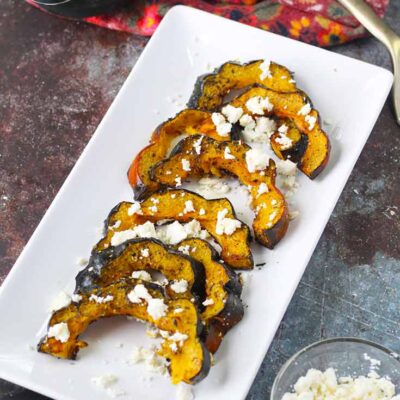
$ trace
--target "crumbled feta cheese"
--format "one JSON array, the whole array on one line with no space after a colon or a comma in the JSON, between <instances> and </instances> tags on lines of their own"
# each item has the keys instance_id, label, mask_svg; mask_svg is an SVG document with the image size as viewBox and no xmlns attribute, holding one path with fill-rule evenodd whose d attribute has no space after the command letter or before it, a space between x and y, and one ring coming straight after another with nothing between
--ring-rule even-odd
<instances>
[{"instance_id":1,"label":"crumbled feta cheese","mask_svg":"<svg viewBox=\"0 0 400 400\"><path fill-rule=\"evenodd\" d=\"M212 305L214 304L214 300L210 298L207 298L202 304L205 306Z\"/></svg>"},{"instance_id":2,"label":"crumbled feta cheese","mask_svg":"<svg viewBox=\"0 0 400 400\"><path fill-rule=\"evenodd\" d=\"M240 118L239 122L241 126L248 130L252 130L255 128L256 124L255 120L249 114L245 114Z\"/></svg>"},{"instance_id":3,"label":"crumbled feta cheese","mask_svg":"<svg viewBox=\"0 0 400 400\"><path fill-rule=\"evenodd\" d=\"M183 293L187 291L188 289L188 283L186 280L182 279L173 282L170 286L172 290L176 293Z\"/></svg>"},{"instance_id":4,"label":"crumbled feta cheese","mask_svg":"<svg viewBox=\"0 0 400 400\"><path fill-rule=\"evenodd\" d=\"M144 238L156 237L156 232L154 224L149 221L145 223L137 226L132 229L116 232L115 231L111 239L111 246L117 246L125 242L125 241L139 237Z\"/></svg>"},{"instance_id":5,"label":"crumbled feta cheese","mask_svg":"<svg viewBox=\"0 0 400 400\"><path fill-rule=\"evenodd\" d=\"M172 195L171 193L171 198L174 199L176 198L176 194L174 192Z\"/></svg>"},{"instance_id":6,"label":"crumbled feta cheese","mask_svg":"<svg viewBox=\"0 0 400 400\"><path fill-rule=\"evenodd\" d=\"M152 213L156 213L158 211L158 207L155 205L151 206L150 205L149 209Z\"/></svg>"},{"instance_id":7,"label":"crumbled feta cheese","mask_svg":"<svg viewBox=\"0 0 400 400\"><path fill-rule=\"evenodd\" d=\"M117 220L110 228L112 229L116 229L120 227L121 223L121 220Z\"/></svg>"},{"instance_id":8,"label":"crumbled feta cheese","mask_svg":"<svg viewBox=\"0 0 400 400\"><path fill-rule=\"evenodd\" d=\"M98 296L94 294L91 294L89 298L89 301L94 301L97 303L102 304L110 302L115 298L111 295L107 295L103 297L102 296Z\"/></svg>"},{"instance_id":9,"label":"crumbled feta cheese","mask_svg":"<svg viewBox=\"0 0 400 400\"><path fill-rule=\"evenodd\" d=\"M226 218L227 212L228 214L228 209L224 209L218 212L217 216L216 229L216 233L220 235L224 234L228 235L232 235L236 230L237 229L241 227L241 223L239 220L231 218Z\"/></svg>"},{"instance_id":10,"label":"crumbled feta cheese","mask_svg":"<svg viewBox=\"0 0 400 400\"><path fill-rule=\"evenodd\" d=\"M230 159L235 159L235 156L233 156L229 147L227 146L226 145L224 152L224 158L229 160Z\"/></svg>"},{"instance_id":11,"label":"crumbled feta cheese","mask_svg":"<svg viewBox=\"0 0 400 400\"><path fill-rule=\"evenodd\" d=\"M152 277L151 276L147 271L141 270L137 270L139 271L133 271L131 276L135 279L141 279L141 280L150 282L152 281Z\"/></svg>"},{"instance_id":12,"label":"crumbled feta cheese","mask_svg":"<svg viewBox=\"0 0 400 400\"><path fill-rule=\"evenodd\" d=\"M310 399L333 400L389 400L400 399L400 396L395 396L395 387L389 379L385 378L380 378L378 374L374 373L364 376L360 376L356 378L349 377L345 377L337 379L336 374L332 367L323 372L315 369L311 369L294 384L294 393L285 393L281 400L306 400Z\"/></svg>"},{"instance_id":13,"label":"crumbled feta cheese","mask_svg":"<svg viewBox=\"0 0 400 400\"><path fill-rule=\"evenodd\" d=\"M146 287L142 284L138 284L129 292L127 296L130 302L135 303L141 303L143 299L144 300L149 301L147 300L153 299L152 298Z\"/></svg>"},{"instance_id":14,"label":"crumbled feta cheese","mask_svg":"<svg viewBox=\"0 0 400 400\"><path fill-rule=\"evenodd\" d=\"M175 180L176 185L174 186L178 187L182 185L181 178L182 177L176 177Z\"/></svg>"},{"instance_id":15,"label":"crumbled feta cheese","mask_svg":"<svg viewBox=\"0 0 400 400\"><path fill-rule=\"evenodd\" d=\"M191 171L191 169L189 160L183 158L181 161L182 163L182 169L185 171Z\"/></svg>"},{"instance_id":16,"label":"crumbled feta cheese","mask_svg":"<svg viewBox=\"0 0 400 400\"><path fill-rule=\"evenodd\" d=\"M270 69L271 62L266 60L265 60L259 65L260 71L261 69L260 80L263 80L267 78L271 78L272 76Z\"/></svg>"},{"instance_id":17,"label":"crumbled feta cheese","mask_svg":"<svg viewBox=\"0 0 400 400\"><path fill-rule=\"evenodd\" d=\"M188 335L180 333L181 332L175 332L172 334L171 334L167 331L160 330L160 336L164 338L174 342L179 342L182 347L184 341L188 339Z\"/></svg>"},{"instance_id":18,"label":"crumbled feta cheese","mask_svg":"<svg viewBox=\"0 0 400 400\"><path fill-rule=\"evenodd\" d=\"M207 231L201 229L200 223L196 220L191 220L190 222L183 224L178 221L174 221L173 223L157 227L157 231L154 224L148 221L142 225L138 225L130 230L115 232L114 233L111 239L111 245L116 246L128 240L139 237L142 238L155 238L168 244L175 244L187 238L198 237L208 237Z\"/></svg>"},{"instance_id":19,"label":"crumbled feta cheese","mask_svg":"<svg viewBox=\"0 0 400 400\"><path fill-rule=\"evenodd\" d=\"M106 374L101 376L91 378L92 383L93 383L97 386L103 389L106 389L118 382L118 377L112 374Z\"/></svg>"},{"instance_id":20,"label":"crumbled feta cheese","mask_svg":"<svg viewBox=\"0 0 400 400\"><path fill-rule=\"evenodd\" d=\"M202 195L206 196L213 195L221 195L229 192L230 191L230 187L224 182L219 178L211 177L205 177L198 180L199 187L198 190Z\"/></svg>"},{"instance_id":21,"label":"crumbled feta cheese","mask_svg":"<svg viewBox=\"0 0 400 400\"><path fill-rule=\"evenodd\" d=\"M58 293L58 294L52 301L50 305L49 310L50 312L57 311L63 308L68 306L71 302L71 298L68 294L63 291L62 291Z\"/></svg>"},{"instance_id":22,"label":"crumbled feta cheese","mask_svg":"<svg viewBox=\"0 0 400 400\"><path fill-rule=\"evenodd\" d=\"M199 215L201 216L205 215L206 212L205 212L204 208L201 208L199 211Z\"/></svg>"},{"instance_id":23,"label":"crumbled feta cheese","mask_svg":"<svg viewBox=\"0 0 400 400\"><path fill-rule=\"evenodd\" d=\"M280 146L282 150L286 150L290 148L291 148L293 142L292 141L289 137L282 133L274 140L280 145Z\"/></svg>"},{"instance_id":24,"label":"crumbled feta cheese","mask_svg":"<svg viewBox=\"0 0 400 400\"><path fill-rule=\"evenodd\" d=\"M48 331L47 336L49 338L54 337L54 338L62 343L66 343L68 340L70 336L70 332L67 323L63 322L61 322L50 327Z\"/></svg>"},{"instance_id":25,"label":"crumbled feta cheese","mask_svg":"<svg viewBox=\"0 0 400 400\"><path fill-rule=\"evenodd\" d=\"M172 352L176 353L178 349L178 347L176 343L174 342L169 345L169 346L172 351Z\"/></svg>"},{"instance_id":26,"label":"crumbled feta cheese","mask_svg":"<svg viewBox=\"0 0 400 400\"><path fill-rule=\"evenodd\" d=\"M78 294L74 294L76 293L72 294L71 298L72 302L77 303L78 303L82 300L82 296Z\"/></svg>"},{"instance_id":27,"label":"crumbled feta cheese","mask_svg":"<svg viewBox=\"0 0 400 400\"><path fill-rule=\"evenodd\" d=\"M157 198L152 198L150 199L153 204L159 204L160 202L161 201Z\"/></svg>"},{"instance_id":28,"label":"crumbled feta cheese","mask_svg":"<svg viewBox=\"0 0 400 400\"><path fill-rule=\"evenodd\" d=\"M238 108L231 105L228 105L222 108L222 113L227 119L229 123L233 124L237 122L241 117L243 114L243 109L239 107Z\"/></svg>"},{"instance_id":29,"label":"crumbled feta cheese","mask_svg":"<svg viewBox=\"0 0 400 400\"><path fill-rule=\"evenodd\" d=\"M245 157L248 170L248 171L252 173L256 171L260 171L265 169L269 163L270 158L269 157L262 149L255 148L247 151Z\"/></svg>"},{"instance_id":30,"label":"crumbled feta cheese","mask_svg":"<svg viewBox=\"0 0 400 400\"><path fill-rule=\"evenodd\" d=\"M167 175L171 175L172 173L172 171L170 170L168 170L164 173Z\"/></svg>"},{"instance_id":31,"label":"crumbled feta cheese","mask_svg":"<svg viewBox=\"0 0 400 400\"><path fill-rule=\"evenodd\" d=\"M148 349L141 347L135 347L132 353L129 361L134 364L144 362L146 370L157 373L166 374L167 370L167 361L165 358L161 357L156 354L156 348L154 347Z\"/></svg>"},{"instance_id":32,"label":"crumbled feta cheese","mask_svg":"<svg viewBox=\"0 0 400 400\"><path fill-rule=\"evenodd\" d=\"M193 147L198 155L200 154L201 150L201 144L204 137L205 136L201 136L199 139L194 142Z\"/></svg>"},{"instance_id":33,"label":"crumbled feta cheese","mask_svg":"<svg viewBox=\"0 0 400 400\"><path fill-rule=\"evenodd\" d=\"M301 107L301 108L298 112L298 113L296 114L305 116L308 115L311 111L311 105L308 103L305 104L305 105Z\"/></svg>"},{"instance_id":34,"label":"crumbled feta cheese","mask_svg":"<svg viewBox=\"0 0 400 400\"><path fill-rule=\"evenodd\" d=\"M195 212L195 210L192 200L187 200L189 201L185 201L185 207L183 211L184 214L191 212Z\"/></svg>"},{"instance_id":35,"label":"crumbled feta cheese","mask_svg":"<svg viewBox=\"0 0 400 400\"><path fill-rule=\"evenodd\" d=\"M181 383L177 386L176 399L177 400L193 400L194 398L193 392L191 387L188 385Z\"/></svg>"},{"instance_id":36,"label":"crumbled feta cheese","mask_svg":"<svg viewBox=\"0 0 400 400\"><path fill-rule=\"evenodd\" d=\"M243 136L246 142L258 142L262 143L267 141L267 140L274 132L276 128L276 124L274 120L267 117L259 117L252 123L250 123L244 127Z\"/></svg>"},{"instance_id":37,"label":"crumbled feta cheese","mask_svg":"<svg viewBox=\"0 0 400 400\"><path fill-rule=\"evenodd\" d=\"M263 115L266 109L269 113L273 108L273 104L271 104L268 97L263 98L260 96L256 96L251 98L246 102L246 108L253 114L259 115Z\"/></svg>"},{"instance_id":38,"label":"crumbled feta cheese","mask_svg":"<svg viewBox=\"0 0 400 400\"><path fill-rule=\"evenodd\" d=\"M256 123L255 132L258 134L265 134L269 137L273 134L276 129L276 123L274 120L267 117L260 117L256 118Z\"/></svg>"},{"instance_id":39,"label":"crumbled feta cheese","mask_svg":"<svg viewBox=\"0 0 400 400\"><path fill-rule=\"evenodd\" d=\"M135 201L134 201L129 208L127 212L129 216L131 216L135 214L142 214L141 207L140 203Z\"/></svg>"},{"instance_id":40,"label":"crumbled feta cheese","mask_svg":"<svg viewBox=\"0 0 400 400\"><path fill-rule=\"evenodd\" d=\"M282 124L278 129L278 131L281 135L282 134L286 135L288 131L288 126L286 124Z\"/></svg>"},{"instance_id":41,"label":"crumbled feta cheese","mask_svg":"<svg viewBox=\"0 0 400 400\"><path fill-rule=\"evenodd\" d=\"M276 166L278 174L284 175L287 176L291 176L296 175L297 168L296 164L289 160L278 160L276 164Z\"/></svg>"},{"instance_id":42,"label":"crumbled feta cheese","mask_svg":"<svg viewBox=\"0 0 400 400\"><path fill-rule=\"evenodd\" d=\"M269 221L272 222L275 218L277 215L277 211L273 211L270 215L269 217Z\"/></svg>"},{"instance_id":43,"label":"crumbled feta cheese","mask_svg":"<svg viewBox=\"0 0 400 400\"><path fill-rule=\"evenodd\" d=\"M307 115L305 118L305 120L309 125L308 129L311 131L315 126L317 119L317 118L313 116Z\"/></svg>"},{"instance_id":44,"label":"crumbled feta cheese","mask_svg":"<svg viewBox=\"0 0 400 400\"><path fill-rule=\"evenodd\" d=\"M145 249L141 249L141 256L145 258L149 257L149 249L147 248L143 248Z\"/></svg>"},{"instance_id":45,"label":"crumbled feta cheese","mask_svg":"<svg viewBox=\"0 0 400 400\"><path fill-rule=\"evenodd\" d=\"M165 304L163 299L154 298L150 298L152 299L147 300L148 305L147 306L147 311L150 316L155 320L157 320L164 316L165 316L168 306Z\"/></svg>"},{"instance_id":46,"label":"crumbled feta cheese","mask_svg":"<svg viewBox=\"0 0 400 400\"><path fill-rule=\"evenodd\" d=\"M185 254L189 255L190 250L190 246L188 245L182 246L184 245L178 247L178 251L179 251Z\"/></svg>"},{"instance_id":47,"label":"crumbled feta cheese","mask_svg":"<svg viewBox=\"0 0 400 400\"><path fill-rule=\"evenodd\" d=\"M228 136L231 130L232 126L232 124L226 121L225 117L220 113L213 113L212 116L212 120L216 128L217 132L219 135L224 137Z\"/></svg>"},{"instance_id":48,"label":"crumbled feta cheese","mask_svg":"<svg viewBox=\"0 0 400 400\"><path fill-rule=\"evenodd\" d=\"M266 183L263 182L259 185L257 193L257 197L263 194L268 192L269 191L268 187Z\"/></svg>"},{"instance_id":49,"label":"crumbled feta cheese","mask_svg":"<svg viewBox=\"0 0 400 400\"><path fill-rule=\"evenodd\" d=\"M182 308L176 308L174 311L175 314L178 314L183 312L185 310Z\"/></svg>"},{"instance_id":50,"label":"crumbled feta cheese","mask_svg":"<svg viewBox=\"0 0 400 400\"><path fill-rule=\"evenodd\" d=\"M130 302L137 304L142 302L144 299L147 303L147 311L150 316L155 320L157 320L163 316L164 316L168 307L165 303L163 299L155 298L152 297L145 286L141 284L139 284L134 287L134 289L129 292L127 296Z\"/></svg>"}]
</instances>

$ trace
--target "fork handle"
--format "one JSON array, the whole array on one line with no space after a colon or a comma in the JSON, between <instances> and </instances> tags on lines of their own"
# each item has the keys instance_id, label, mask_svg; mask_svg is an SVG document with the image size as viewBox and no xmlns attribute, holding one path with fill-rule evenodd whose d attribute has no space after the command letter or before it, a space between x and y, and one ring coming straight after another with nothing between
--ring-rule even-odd
<instances>
[{"instance_id":1,"label":"fork handle","mask_svg":"<svg viewBox=\"0 0 400 400\"><path fill-rule=\"evenodd\" d=\"M387 47L392 57L394 73L393 97L394 107L397 123L400 124L400 38L384 21L380 19L366 3L362 0L339 0L359 21L367 30Z\"/></svg>"}]
</instances>

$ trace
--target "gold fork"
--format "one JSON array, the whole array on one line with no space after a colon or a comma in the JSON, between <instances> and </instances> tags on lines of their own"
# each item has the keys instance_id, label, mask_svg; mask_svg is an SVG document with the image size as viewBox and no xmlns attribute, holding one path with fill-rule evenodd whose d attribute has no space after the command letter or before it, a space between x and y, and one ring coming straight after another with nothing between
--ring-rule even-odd
<instances>
[{"instance_id":1,"label":"gold fork","mask_svg":"<svg viewBox=\"0 0 400 400\"><path fill-rule=\"evenodd\" d=\"M392 92L395 115L398 124L400 125L400 38L385 22L381 20L363 0L339 0L359 21L368 31L385 45L391 54L393 64L394 76L394 82Z\"/></svg>"}]
</instances>

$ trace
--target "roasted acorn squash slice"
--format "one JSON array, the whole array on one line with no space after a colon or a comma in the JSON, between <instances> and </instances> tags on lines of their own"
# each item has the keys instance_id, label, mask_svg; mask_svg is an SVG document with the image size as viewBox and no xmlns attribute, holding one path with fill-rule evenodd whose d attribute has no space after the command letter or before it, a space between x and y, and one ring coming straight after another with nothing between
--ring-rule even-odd
<instances>
[{"instance_id":1,"label":"roasted acorn squash slice","mask_svg":"<svg viewBox=\"0 0 400 400\"><path fill-rule=\"evenodd\" d=\"M275 91L284 92L292 92L296 91L296 86L291 73L288 69L278 64L272 62L265 67L270 71L263 75L262 65L265 65L264 60L257 60L245 64L241 64L234 62L228 62L224 64L213 73L204 75L199 77L196 83L191 97L188 103L188 107L197 108L204 110L213 111L223 104L225 96L233 89L241 89L256 84L260 84Z\"/></svg>"},{"instance_id":2,"label":"roasted acorn squash slice","mask_svg":"<svg viewBox=\"0 0 400 400\"><path fill-rule=\"evenodd\" d=\"M246 159L252 150L249 146L236 141L232 142L219 142L204 136L201 145L201 151L197 152L194 148L194 144L200 136L191 136L180 141L172 152L170 157L156 164L151 171L151 178L161 183L170 186L175 186L177 178L182 181L192 176L198 177L210 174L219 177L227 173L237 177L242 184L249 188L252 199L252 206L256 214L253 223L253 228L256 240L268 248L273 248L285 234L288 226L288 213L286 201L280 191L276 188L275 183L276 170L274 161L270 159L268 164L261 170L249 171ZM230 237L226 232L221 236ZM223 214L219 214L219 218L223 218ZM224 212L221 208L219 212Z\"/></svg>"},{"instance_id":3,"label":"roasted acorn squash slice","mask_svg":"<svg viewBox=\"0 0 400 400\"><path fill-rule=\"evenodd\" d=\"M163 295L161 287L150 283L131 279L125 279L102 288L96 289L86 294L82 294L82 300L78 303L72 303L68 306L55 312L50 319L48 332L38 345L38 350L56 357L66 359L75 359L78 352L81 348L86 347L87 343L78 338L91 323L103 318L115 316L126 315L152 324L159 329L172 335L176 333L186 335L186 339L181 342L174 353L173 348L173 342L168 336L163 342L158 352L158 356L165 357L169 362L169 369L171 380L174 384L181 382L196 383L203 379L208 373L211 365L210 355L200 337L202 329L202 323L195 305L189 299L166 299ZM164 315L159 316L149 311L149 304L156 299L164 305ZM136 289L141 293L146 292L152 299L136 298L132 300L140 302L131 302L131 293L135 298ZM54 334L58 331L64 331L62 336Z\"/></svg>"},{"instance_id":4,"label":"roasted acorn squash slice","mask_svg":"<svg viewBox=\"0 0 400 400\"><path fill-rule=\"evenodd\" d=\"M186 239L174 246L174 248L188 255L204 265L206 277L206 281L205 285L206 295L205 307L201 314L201 318L206 324L206 336L205 342L208 349L212 354L216 352L225 334L243 318L244 311L242 303L239 296L242 288L238 277L232 270L222 263L218 262L219 255L211 245L205 241L200 239Z\"/></svg>"},{"instance_id":5,"label":"roasted acorn squash slice","mask_svg":"<svg viewBox=\"0 0 400 400\"><path fill-rule=\"evenodd\" d=\"M289 119L295 125L291 125L290 134L296 136L294 145L303 140L302 148L295 150L300 153L298 164L298 168L311 179L313 179L320 174L327 164L330 152L330 143L326 134L320 126L318 112L312 108L311 103L302 92L290 93L279 93L259 86L255 86L234 99L230 104L235 107L241 107L248 114L253 115L246 105L248 100L259 97L263 99L267 98L273 107L270 111L265 110L263 115L274 115L281 119ZM282 158L289 158L290 152L286 154L282 152L276 142L276 137L275 135L272 147L278 156ZM307 137L301 140L294 127L299 131L301 135Z\"/></svg>"},{"instance_id":6,"label":"roasted acorn squash slice","mask_svg":"<svg viewBox=\"0 0 400 400\"><path fill-rule=\"evenodd\" d=\"M140 200L146 197L150 194L158 189L159 185L150 179L148 172L155 163L165 158L173 140L183 134L188 135L201 133L217 140L225 140L228 138L220 136L217 132L214 124L211 119L211 114L199 110L185 109L174 117L161 124L153 133L151 137L150 144L140 151L133 161L128 172L128 179L134 190L135 199Z\"/></svg>"},{"instance_id":7,"label":"roasted acorn squash slice","mask_svg":"<svg viewBox=\"0 0 400 400\"><path fill-rule=\"evenodd\" d=\"M105 236L95 247L94 251L100 251L110 246L115 233L129 230L148 221L156 222L168 219L173 219L182 222L188 222L196 219L203 229L207 230L210 234L221 247L221 258L229 265L234 268L249 269L253 267L253 261L249 243L250 239L250 232L248 227L244 224L231 235L221 235L216 232L216 224L219 211L226 209L227 213L226 217L236 219L233 208L228 199L222 199L208 200L201 196L186 190L173 189L155 193L140 203L135 203L123 202L117 205L110 213L106 221ZM137 206L140 204L139 213L131 213L132 206ZM195 211L184 212L190 201Z\"/></svg>"},{"instance_id":8,"label":"roasted acorn squash slice","mask_svg":"<svg viewBox=\"0 0 400 400\"><path fill-rule=\"evenodd\" d=\"M83 270L79 272L76 278L76 291L79 293L86 293L98 287L104 287L123 278L130 277L134 271L149 271L154 270L163 274L168 281L167 288L168 295L172 298L178 298L182 297L191 298L194 294L201 303L205 298L205 271L202 263L191 257L168 248L158 240L152 239L131 239L115 247L110 247L100 252L93 253L88 264ZM186 282L186 291L179 287L179 290L174 290L176 283L182 280Z\"/></svg>"}]
</instances>

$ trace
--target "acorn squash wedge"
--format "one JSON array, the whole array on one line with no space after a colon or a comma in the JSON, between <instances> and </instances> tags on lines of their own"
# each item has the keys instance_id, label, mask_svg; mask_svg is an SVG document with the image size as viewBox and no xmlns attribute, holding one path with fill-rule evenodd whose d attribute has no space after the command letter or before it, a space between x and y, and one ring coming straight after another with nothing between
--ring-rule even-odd
<instances>
[{"instance_id":1,"label":"acorn squash wedge","mask_svg":"<svg viewBox=\"0 0 400 400\"><path fill-rule=\"evenodd\" d=\"M206 295L205 307L201 314L202 320L206 323L205 328L205 343L211 354L216 352L225 334L243 318L244 311L240 296L242 287L237 275L228 267L218 261L219 255L209 243L200 239L186 239L174 246L175 249L189 255L196 260L204 265L206 277L205 287Z\"/></svg>"},{"instance_id":2,"label":"acorn squash wedge","mask_svg":"<svg viewBox=\"0 0 400 400\"><path fill-rule=\"evenodd\" d=\"M170 334L162 343L158 351L158 355L167 359L169 363L168 367L172 383L184 382L189 383L196 383L203 379L208 373L211 365L210 355L200 337L202 329L202 323L195 305L188 299L166 299L161 287L150 283L132 279L125 279L82 295L81 301L72 303L68 306L53 313L50 319L47 333L38 345L38 350L56 357L66 359L75 359L78 352L81 348L86 347L87 343L78 338L85 331L90 324L102 318L125 315L153 324L157 328ZM175 349L176 342L172 341L170 336L177 333L187 336ZM155 314L151 304L162 305L163 313ZM138 296L139 292L143 297Z\"/></svg>"},{"instance_id":3,"label":"acorn squash wedge","mask_svg":"<svg viewBox=\"0 0 400 400\"><path fill-rule=\"evenodd\" d=\"M300 136L295 133L296 129L299 131L301 136L305 136L303 143L296 151L300 153L297 166L304 174L313 179L320 174L328 163L330 151L330 143L326 134L322 129L319 122L319 115L317 111L313 109L310 102L302 92L290 93L279 93L269 89L259 86L254 86L233 100L230 104L235 107L241 107L247 114L254 115L248 108L246 104L250 99L256 98L267 99L272 106L270 110L263 111L262 115L273 115L281 119L289 119L295 125L291 125L291 134L298 135L293 144L301 142ZM272 143L272 147L278 157L285 158L289 158L290 152L285 154L276 143L276 135Z\"/></svg>"},{"instance_id":4,"label":"acorn squash wedge","mask_svg":"<svg viewBox=\"0 0 400 400\"><path fill-rule=\"evenodd\" d=\"M219 135L213 122L210 113L192 109L185 109L172 118L161 124L157 128L152 134L149 145L140 151L133 161L128 171L128 179L133 188L136 201L140 200L159 189L159 185L150 179L148 172L151 167L157 162L165 158L173 140L183 134L190 135L200 133L212 137L217 140L226 140L227 138Z\"/></svg>"},{"instance_id":5,"label":"acorn squash wedge","mask_svg":"<svg viewBox=\"0 0 400 400\"><path fill-rule=\"evenodd\" d=\"M129 230L148 221L158 222L169 219L187 223L196 220L215 240L221 247L221 258L230 266L234 268L249 269L253 267L253 260L250 248L250 230L244 223L230 236L217 234L216 225L219 211L227 209L226 217L236 219L232 205L227 198L208 200L201 196L190 191L179 189L171 189L155 193L140 203L121 202L113 208L105 222L105 237L95 246L94 251L100 251L112 245L115 234L120 235ZM188 205L193 206L193 211L188 210ZM138 212L131 212L133 206Z\"/></svg>"},{"instance_id":6,"label":"acorn squash wedge","mask_svg":"<svg viewBox=\"0 0 400 400\"><path fill-rule=\"evenodd\" d=\"M223 104L225 96L232 90L237 89L241 89L254 84L260 84L275 91L284 92L293 92L297 90L291 73L287 68L272 62L268 64L263 60L256 60L245 64L230 61L225 63L214 72L199 77L195 84L194 90L188 103L188 107L211 111L215 110ZM266 73L263 73L262 65L267 68Z\"/></svg>"},{"instance_id":7,"label":"acorn squash wedge","mask_svg":"<svg viewBox=\"0 0 400 400\"><path fill-rule=\"evenodd\" d=\"M267 160L267 164L258 170L249 171L249 165L246 160L253 150L248 146L238 141L226 142L217 142L211 138L203 137L200 154L193 150L193 142L198 140L198 136L191 136L180 141L173 150L170 157L156 164L151 171L151 177L161 183L170 186L174 186L176 177L183 181L191 176L200 177L206 175L223 176L228 173L238 178L241 183L249 188L252 200L252 206L255 212L255 217L253 221L253 228L256 240L264 246L272 249L281 239L286 232L289 222L287 205L283 195L275 185L276 170L274 161L271 159ZM218 214L218 218L223 220L224 215ZM225 231L222 236L230 237ZM183 169L183 165L190 166ZM220 209L220 213L226 213Z\"/></svg>"},{"instance_id":8,"label":"acorn squash wedge","mask_svg":"<svg viewBox=\"0 0 400 400\"><path fill-rule=\"evenodd\" d=\"M195 296L200 303L205 300L205 273L203 264L192 257L168 248L162 243L155 239L146 239L141 238L129 240L115 247L110 247L100 252L93 253L87 266L79 272L76 278L76 293L86 293L96 288L105 286L124 278L130 277L134 271L159 271L168 281L166 288L170 298L191 298ZM175 286L179 281L183 281L184 286L174 290Z\"/></svg>"}]
</instances>

